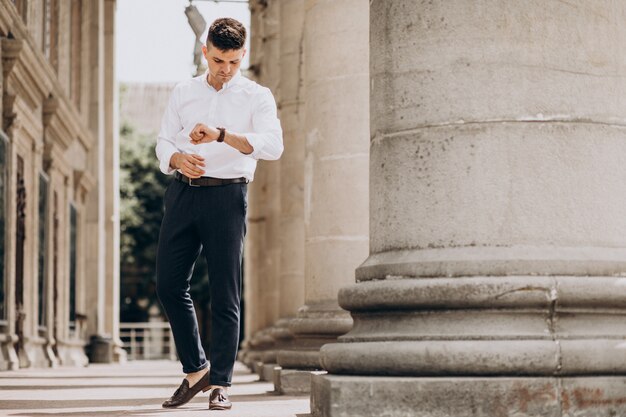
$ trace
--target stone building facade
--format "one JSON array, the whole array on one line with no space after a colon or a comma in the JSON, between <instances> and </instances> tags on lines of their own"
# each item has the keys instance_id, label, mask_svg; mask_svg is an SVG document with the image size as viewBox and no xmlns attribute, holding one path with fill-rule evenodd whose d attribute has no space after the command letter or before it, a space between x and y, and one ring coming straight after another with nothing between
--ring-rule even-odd
<instances>
[{"instance_id":1,"label":"stone building facade","mask_svg":"<svg viewBox=\"0 0 626 417\"><path fill-rule=\"evenodd\" d=\"M86 345L95 360L124 360L124 354L119 339L119 268L118 173L116 95L114 72L114 28L115 0L0 0L0 106L2 113L0 128L0 369L87 364Z\"/></svg>"},{"instance_id":2,"label":"stone building facade","mask_svg":"<svg viewBox=\"0 0 626 417\"><path fill-rule=\"evenodd\" d=\"M611 1L526 2L494 0L427 1L405 0L251 0L253 61L258 79L276 91L285 135L285 153L279 162L260 166L261 180L251 185L249 244L246 253L248 331L241 359L282 392L310 391L313 416L593 416L626 415L626 220L626 141L626 30L626 3Z\"/></svg>"}]
</instances>

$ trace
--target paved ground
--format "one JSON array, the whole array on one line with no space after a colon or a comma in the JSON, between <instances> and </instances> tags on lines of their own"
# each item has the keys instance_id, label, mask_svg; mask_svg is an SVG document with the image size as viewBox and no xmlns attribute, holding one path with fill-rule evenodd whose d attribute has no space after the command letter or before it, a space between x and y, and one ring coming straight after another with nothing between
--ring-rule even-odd
<instances>
[{"instance_id":1,"label":"paved ground","mask_svg":"<svg viewBox=\"0 0 626 417\"><path fill-rule=\"evenodd\" d=\"M0 372L0 416L100 416L104 417L127 416L201 416L206 415L230 417L303 417L309 414L309 397L278 396L268 392L274 389L272 384L258 381L258 376L249 373L243 365L237 364L230 393L233 409L229 411L208 411L208 393L200 393L189 403L179 409L169 410L161 408L161 403L170 396L182 381L182 372L178 363L169 361L138 361L120 365L91 365L85 368L69 368L9 371Z\"/></svg>"}]
</instances>

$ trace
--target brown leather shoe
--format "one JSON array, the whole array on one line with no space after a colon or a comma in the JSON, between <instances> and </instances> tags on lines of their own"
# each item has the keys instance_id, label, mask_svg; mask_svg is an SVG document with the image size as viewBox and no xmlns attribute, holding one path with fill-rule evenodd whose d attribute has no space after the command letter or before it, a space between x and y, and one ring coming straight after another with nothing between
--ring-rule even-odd
<instances>
[{"instance_id":1,"label":"brown leather shoe","mask_svg":"<svg viewBox=\"0 0 626 417\"><path fill-rule=\"evenodd\" d=\"M185 377L179 387L169 399L165 401L162 405L165 408L175 408L185 404L188 402L201 390L205 392L209 390L209 371L203 377L190 388L188 380Z\"/></svg>"},{"instance_id":2,"label":"brown leather shoe","mask_svg":"<svg viewBox=\"0 0 626 417\"><path fill-rule=\"evenodd\" d=\"M210 392L209 405L209 410L227 410L231 409L232 405L228 398L228 395L225 389L221 388L215 388Z\"/></svg>"}]
</instances>

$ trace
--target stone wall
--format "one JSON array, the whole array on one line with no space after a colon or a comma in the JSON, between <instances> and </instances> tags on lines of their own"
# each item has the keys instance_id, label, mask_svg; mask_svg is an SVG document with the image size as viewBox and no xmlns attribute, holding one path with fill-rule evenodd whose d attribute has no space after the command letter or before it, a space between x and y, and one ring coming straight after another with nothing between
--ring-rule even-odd
<instances>
[{"instance_id":1,"label":"stone wall","mask_svg":"<svg viewBox=\"0 0 626 417\"><path fill-rule=\"evenodd\" d=\"M113 55L114 0L33 2L0 0L0 55L2 59L2 138L7 145L4 201L5 248L2 265L4 316L0 318L0 369L54 366L61 364L85 364L88 360L84 350L91 335L110 337L109 349L117 342L116 359L123 360L117 331L119 274L116 269L118 227L116 217L117 185L115 101L115 82L113 65L105 65ZM74 234L71 226L72 212L76 213Z\"/></svg>"}]
</instances>

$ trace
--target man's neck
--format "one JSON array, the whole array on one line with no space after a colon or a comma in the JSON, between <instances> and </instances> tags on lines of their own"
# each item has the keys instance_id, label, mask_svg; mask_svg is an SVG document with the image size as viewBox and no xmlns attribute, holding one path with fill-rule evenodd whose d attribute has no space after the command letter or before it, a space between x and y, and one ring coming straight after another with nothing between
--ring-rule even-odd
<instances>
[{"instance_id":1,"label":"man's neck","mask_svg":"<svg viewBox=\"0 0 626 417\"><path fill-rule=\"evenodd\" d=\"M206 78L208 83L208 84L212 86L216 91L220 91L222 89L223 85L224 84L220 82L211 76L210 72L209 71Z\"/></svg>"}]
</instances>

